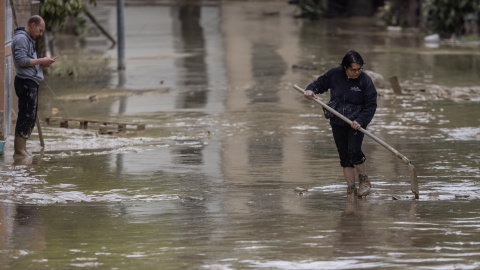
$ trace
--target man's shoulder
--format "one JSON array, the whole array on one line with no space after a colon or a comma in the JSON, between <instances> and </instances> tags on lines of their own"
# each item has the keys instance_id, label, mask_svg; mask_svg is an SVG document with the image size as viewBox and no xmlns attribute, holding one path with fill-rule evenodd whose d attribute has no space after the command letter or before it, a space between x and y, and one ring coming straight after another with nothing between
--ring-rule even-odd
<instances>
[{"instance_id":1,"label":"man's shoulder","mask_svg":"<svg viewBox=\"0 0 480 270\"><path fill-rule=\"evenodd\" d=\"M12 42L17 42L19 41L28 42L29 40L27 36L23 34L18 34L14 35L14 36L12 40Z\"/></svg>"},{"instance_id":2,"label":"man's shoulder","mask_svg":"<svg viewBox=\"0 0 480 270\"><path fill-rule=\"evenodd\" d=\"M28 34L25 30L21 29L19 29L17 28L14 32L13 40L18 39L24 39L29 40Z\"/></svg>"}]
</instances>

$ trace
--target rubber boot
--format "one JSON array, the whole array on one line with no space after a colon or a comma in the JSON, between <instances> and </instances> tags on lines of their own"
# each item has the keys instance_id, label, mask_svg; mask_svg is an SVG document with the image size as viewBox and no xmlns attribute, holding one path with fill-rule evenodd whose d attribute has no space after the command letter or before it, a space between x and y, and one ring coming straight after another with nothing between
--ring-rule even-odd
<instances>
[{"instance_id":1,"label":"rubber boot","mask_svg":"<svg viewBox=\"0 0 480 270\"><path fill-rule=\"evenodd\" d=\"M23 137L19 136L15 136L14 143L14 158L19 157L26 157L31 156L26 150L26 143L27 139Z\"/></svg>"},{"instance_id":2,"label":"rubber boot","mask_svg":"<svg viewBox=\"0 0 480 270\"><path fill-rule=\"evenodd\" d=\"M357 195L358 197L365 196L369 195L371 187L371 184L366 174L359 174L359 187L357 191Z\"/></svg>"},{"instance_id":3,"label":"rubber boot","mask_svg":"<svg viewBox=\"0 0 480 270\"><path fill-rule=\"evenodd\" d=\"M14 161L12 165L16 166L19 165L28 165L32 164L33 160L33 157L28 155L24 156L15 156L15 154L13 159Z\"/></svg>"}]
</instances>

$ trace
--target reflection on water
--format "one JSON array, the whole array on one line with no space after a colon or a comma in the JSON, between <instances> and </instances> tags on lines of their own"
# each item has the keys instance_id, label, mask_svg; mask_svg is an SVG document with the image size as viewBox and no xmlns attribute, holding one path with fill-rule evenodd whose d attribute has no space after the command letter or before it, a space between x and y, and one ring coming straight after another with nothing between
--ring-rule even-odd
<instances>
[{"instance_id":1,"label":"reflection on water","mask_svg":"<svg viewBox=\"0 0 480 270\"><path fill-rule=\"evenodd\" d=\"M188 54L189 56L179 59L181 68L182 66L185 70L183 77L183 84L188 91L179 97L179 108L200 108L204 107L207 101L208 80L205 60L206 50L204 33L201 24L201 6L180 6L178 9L179 31L178 35L179 39L179 45L178 49L180 53Z\"/></svg>"},{"instance_id":2,"label":"reflection on water","mask_svg":"<svg viewBox=\"0 0 480 270\"><path fill-rule=\"evenodd\" d=\"M380 96L378 112L368 129L412 160L419 176L420 200L414 201L410 190L408 166L372 140L365 139L364 150L368 158L368 171L373 183L373 193L365 199L347 196L330 128L317 105L305 99L292 89L291 84L305 85L326 69L338 64L345 52L354 47L362 53L369 69L387 77L394 75L412 84L477 85L477 52L469 49L445 48L434 50L424 48L421 38L409 33L392 35L367 18L330 19L313 22L293 19L290 13L293 7L281 2L227 2L220 4L185 6L126 6L127 68L124 73L112 73L101 83L113 89L94 88L106 97L93 104L82 98L72 98L72 92L87 96L93 90L79 87L88 79L78 77L65 84L62 77L48 79L52 90L42 91L42 115L49 115L53 106L59 108L60 117L146 122L147 128L143 136L129 129L122 137L98 135L93 124L89 130L61 129L51 125L43 129L47 147L43 157L35 157L30 165L14 165L9 146L0 166L0 264L12 269L106 268L111 269L395 269L479 269L479 213L478 118L478 103L428 99L421 93L400 97ZM113 7L99 5L98 15L106 22L114 22ZM28 147L39 153L35 134ZM297 186L309 190L301 194L293 192ZM307 67L293 70L292 65Z\"/></svg>"}]
</instances>

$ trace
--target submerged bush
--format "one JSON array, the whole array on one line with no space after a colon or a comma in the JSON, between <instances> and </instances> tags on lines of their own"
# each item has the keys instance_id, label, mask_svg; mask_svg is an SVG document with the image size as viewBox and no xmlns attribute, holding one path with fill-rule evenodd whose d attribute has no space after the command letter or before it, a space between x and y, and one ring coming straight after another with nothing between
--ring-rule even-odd
<instances>
[{"instance_id":1,"label":"submerged bush","mask_svg":"<svg viewBox=\"0 0 480 270\"><path fill-rule=\"evenodd\" d=\"M475 24L478 24L478 16L480 8L480 0L424 0L422 7L423 18L423 22L426 29L432 32L436 32L446 34L452 34L461 35L465 33L464 24L464 19L466 15L470 15L473 18L475 18Z\"/></svg>"},{"instance_id":2,"label":"submerged bush","mask_svg":"<svg viewBox=\"0 0 480 270\"><path fill-rule=\"evenodd\" d=\"M325 12L324 13L323 1L321 0L291 0L290 3L298 5L301 11L301 13L299 17L312 19L313 20L321 18L321 17Z\"/></svg>"}]
</instances>

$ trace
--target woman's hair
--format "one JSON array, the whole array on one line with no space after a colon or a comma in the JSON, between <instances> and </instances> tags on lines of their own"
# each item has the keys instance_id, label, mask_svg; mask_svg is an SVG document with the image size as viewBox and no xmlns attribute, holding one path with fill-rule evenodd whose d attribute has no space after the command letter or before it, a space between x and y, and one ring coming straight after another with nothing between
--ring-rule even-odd
<instances>
[{"instance_id":1,"label":"woman's hair","mask_svg":"<svg viewBox=\"0 0 480 270\"><path fill-rule=\"evenodd\" d=\"M347 68L351 67L351 64L354 63L360 64L362 66L365 64L362 57L361 56L358 52L354 50L350 50L350 51L346 53L342 60L342 61L341 65Z\"/></svg>"}]
</instances>

